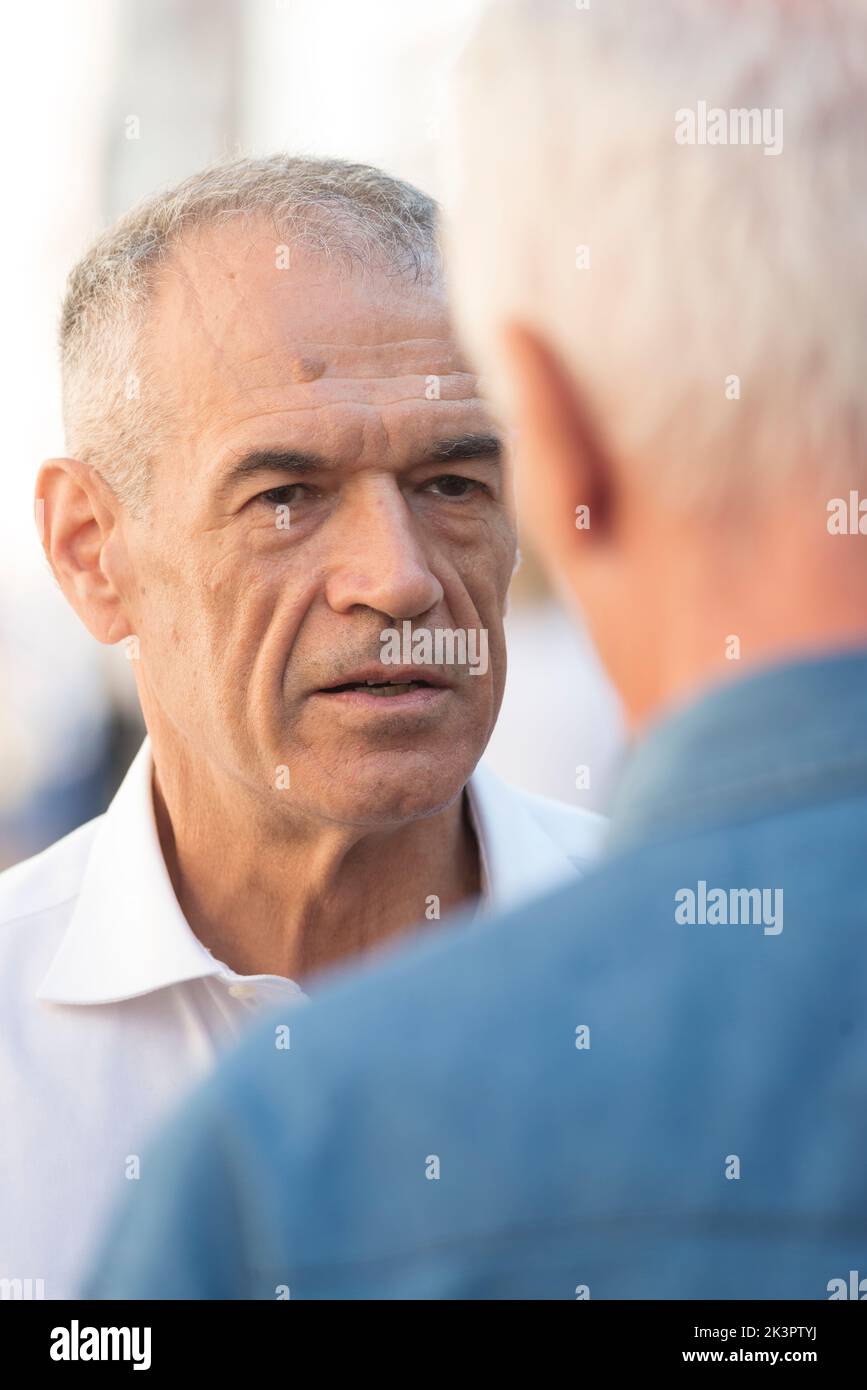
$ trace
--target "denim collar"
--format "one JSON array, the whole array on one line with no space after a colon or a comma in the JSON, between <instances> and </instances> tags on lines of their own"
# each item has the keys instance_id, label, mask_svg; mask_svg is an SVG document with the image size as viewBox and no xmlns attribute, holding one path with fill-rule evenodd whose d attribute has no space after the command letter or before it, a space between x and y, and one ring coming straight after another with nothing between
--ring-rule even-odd
<instances>
[{"instance_id":1,"label":"denim collar","mask_svg":"<svg viewBox=\"0 0 867 1390\"><path fill-rule=\"evenodd\" d=\"M867 794L867 650L860 649L826 658L800 661L763 670L718 688L652 727L627 761L617 793L606 851L611 853L808 804Z\"/></svg>"}]
</instances>

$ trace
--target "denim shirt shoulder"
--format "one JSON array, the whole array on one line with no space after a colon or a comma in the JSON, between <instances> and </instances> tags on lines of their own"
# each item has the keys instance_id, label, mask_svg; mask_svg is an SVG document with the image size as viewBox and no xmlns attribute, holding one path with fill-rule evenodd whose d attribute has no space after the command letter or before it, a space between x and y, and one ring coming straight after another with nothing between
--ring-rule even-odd
<instances>
[{"instance_id":1,"label":"denim shirt shoulder","mask_svg":"<svg viewBox=\"0 0 867 1390\"><path fill-rule=\"evenodd\" d=\"M610 855L640 844L783 812L788 808L863 795L867 789L867 651L857 650L822 659L798 662L761 671L715 689L683 711L667 716L649 731L627 763L617 794L606 851Z\"/></svg>"}]
</instances>

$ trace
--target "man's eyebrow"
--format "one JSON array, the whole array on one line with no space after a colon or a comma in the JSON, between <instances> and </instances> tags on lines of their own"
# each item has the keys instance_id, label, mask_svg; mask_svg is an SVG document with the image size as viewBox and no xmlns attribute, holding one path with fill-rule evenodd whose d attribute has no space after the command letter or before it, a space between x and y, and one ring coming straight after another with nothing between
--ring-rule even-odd
<instances>
[{"instance_id":1,"label":"man's eyebrow","mask_svg":"<svg viewBox=\"0 0 867 1390\"><path fill-rule=\"evenodd\" d=\"M334 466L328 460L318 455L304 451L281 449L257 449L247 453L226 470L220 481L218 490L221 494L230 490L234 484L250 477L277 472L296 474L318 471Z\"/></svg>"},{"instance_id":2,"label":"man's eyebrow","mask_svg":"<svg viewBox=\"0 0 867 1390\"><path fill-rule=\"evenodd\" d=\"M218 494L223 495L229 492L235 484L249 478L270 473L307 474L335 467L334 461L308 451L289 449L256 449L246 453L228 468L218 483ZM440 440L424 450L422 462L427 463L444 463L477 458L498 459L504 448L498 435L487 433L470 433L456 437Z\"/></svg>"},{"instance_id":3,"label":"man's eyebrow","mask_svg":"<svg viewBox=\"0 0 867 1390\"><path fill-rule=\"evenodd\" d=\"M470 433L456 437L438 441L425 451L424 457L426 462L446 463L451 461L484 458L497 459L503 452L503 441L494 433Z\"/></svg>"}]
</instances>

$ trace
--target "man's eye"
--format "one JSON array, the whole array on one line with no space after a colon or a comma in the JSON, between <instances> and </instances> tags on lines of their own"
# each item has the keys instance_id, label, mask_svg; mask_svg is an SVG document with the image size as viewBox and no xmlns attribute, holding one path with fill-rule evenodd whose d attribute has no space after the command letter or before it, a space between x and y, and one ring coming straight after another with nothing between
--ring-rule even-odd
<instances>
[{"instance_id":1,"label":"man's eye","mask_svg":"<svg viewBox=\"0 0 867 1390\"><path fill-rule=\"evenodd\" d=\"M444 475L431 481L427 486L431 490L436 490L437 495L453 499L458 499L479 491L487 493L489 490L485 484L475 479L458 475Z\"/></svg>"},{"instance_id":2,"label":"man's eye","mask_svg":"<svg viewBox=\"0 0 867 1390\"><path fill-rule=\"evenodd\" d=\"M277 486L257 495L256 501L270 506L283 505L290 505L300 502L311 491L308 485L296 483Z\"/></svg>"}]
</instances>

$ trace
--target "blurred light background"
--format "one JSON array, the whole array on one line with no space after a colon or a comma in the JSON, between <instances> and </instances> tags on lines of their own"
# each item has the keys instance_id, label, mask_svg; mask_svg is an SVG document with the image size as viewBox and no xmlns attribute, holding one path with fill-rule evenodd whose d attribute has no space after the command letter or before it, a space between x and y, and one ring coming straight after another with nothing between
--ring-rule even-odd
<instances>
[{"instance_id":1,"label":"blurred light background","mask_svg":"<svg viewBox=\"0 0 867 1390\"><path fill-rule=\"evenodd\" d=\"M39 6L11 6L5 14L2 95L6 138L3 354L6 454L0 523L0 867L34 852L105 808L142 735L131 674L122 648L101 649L82 628L55 586L39 548L30 499L40 459L63 452L55 336L65 276L92 237L132 203L220 156L278 151L343 157L377 164L438 194L437 131L448 69L481 0L157 0L44 0ZM527 545L510 604L510 671L504 708L487 756L498 772L525 788L604 811L624 744L619 707L585 635L578 632L545 589ZM589 768L589 786L578 786L577 768Z\"/></svg>"}]
</instances>

